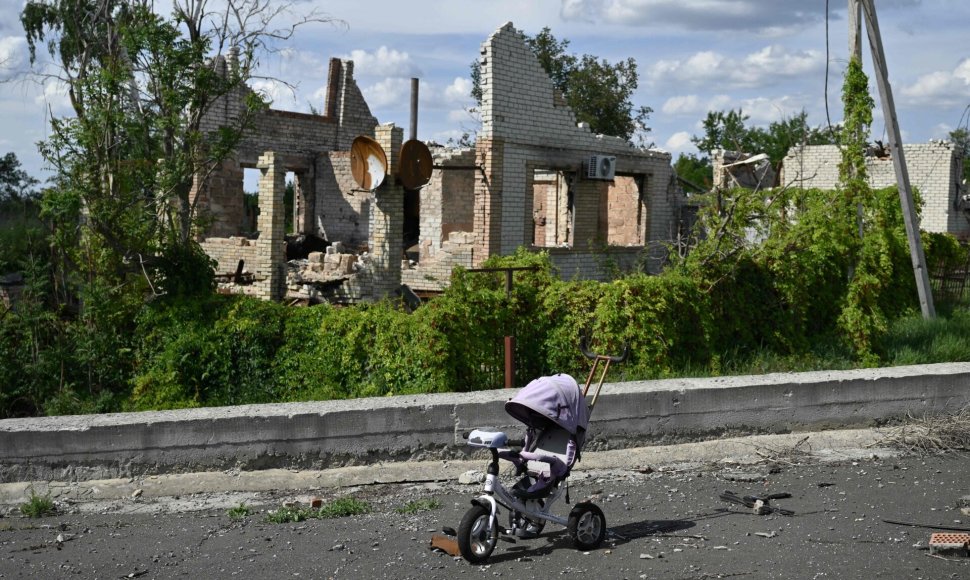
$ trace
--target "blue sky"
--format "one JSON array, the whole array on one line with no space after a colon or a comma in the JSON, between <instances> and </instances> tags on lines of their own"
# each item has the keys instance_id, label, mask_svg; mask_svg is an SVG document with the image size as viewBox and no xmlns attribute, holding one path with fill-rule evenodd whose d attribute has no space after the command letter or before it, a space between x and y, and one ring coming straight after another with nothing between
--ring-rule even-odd
<instances>
[{"instance_id":1,"label":"blue sky","mask_svg":"<svg viewBox=\"0 0 970 580\"><path fill-rule=\"evenodd\" d=\"M303 28L277 52L261 58L261 73L296 86L295 92L278 82L259 81L255 84L274 99L274 108L301 111L322 108L329 57L354 58L357 80L378 119L408 128L409 77L421 78L420 139L442 141L476 129L474 118L465 111L470 105L468 71L485 37L509 20L529 35L548 25L557 37L569 39L572 52L593 54L611 61L632 57L637 61L641 79L634 103L653 107L651 137L657 147L675 153L695 151L688 138L701 132L700 123L708 111L742 107L753 125L762 125L806 109L811 125L825 124L826 0L506 0L396 1L378 0L299 0L296 10L319 9L343 24L314 24ZM904 141L917 142L945 138L949 131L967 122L963 114L970 104L970 3L965 0L877 0L878 15ZM63 90L53 84L42 85L18 75L26 68L26 48L18 17L23 0L0 0L0 81L0 153L15 152L31 175L46 178L35 143L47 135L49 110L63 115L69 111ZM828 12L828 104L833 124L841 119L840 87L847 58L846 0L831 0ZM873 139L883 139L885 129L877 98ZM872 75L867 42L863 43L866 71ZM168 0L156 2L163 12Z\"/></svg>"}]
</instances>

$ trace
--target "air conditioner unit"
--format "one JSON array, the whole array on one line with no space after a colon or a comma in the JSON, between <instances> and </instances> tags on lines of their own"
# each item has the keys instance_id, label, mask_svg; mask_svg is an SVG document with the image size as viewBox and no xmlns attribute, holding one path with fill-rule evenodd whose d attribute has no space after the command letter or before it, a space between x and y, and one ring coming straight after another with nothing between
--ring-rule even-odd
<instances>
[{"instance_id":1,"label":"air conditioner unit","mask_svg":"<svg viewBox=\"0 0 970 580\"><path fill-rule=\"evenodd\" d=\"M615 175L616 161L616 156L596 155L591 155L588 160L586 168L586 175L587 179L604 180L613 180Z\"/></svg>"}]
</instances>

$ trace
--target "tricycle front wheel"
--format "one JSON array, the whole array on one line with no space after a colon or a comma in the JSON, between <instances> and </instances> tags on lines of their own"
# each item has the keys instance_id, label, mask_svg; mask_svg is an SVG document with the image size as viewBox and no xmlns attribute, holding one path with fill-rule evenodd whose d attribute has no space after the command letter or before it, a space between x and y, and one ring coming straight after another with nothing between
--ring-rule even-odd
<instances>
[{"instance_id":1,"label":"tricycle front wheel","mask_svg":"<svg viewBox=\"0 0 970 580\"><path fill-rule=\"evenodd\" d=\"M489 529L491 514L490 510L476 503L466 513L462 519L458 529L458 543L461 554L468 562L475 564L482 564L488 559L494 549L497 542L497 523Z\"/></svg>"}]
</instances>

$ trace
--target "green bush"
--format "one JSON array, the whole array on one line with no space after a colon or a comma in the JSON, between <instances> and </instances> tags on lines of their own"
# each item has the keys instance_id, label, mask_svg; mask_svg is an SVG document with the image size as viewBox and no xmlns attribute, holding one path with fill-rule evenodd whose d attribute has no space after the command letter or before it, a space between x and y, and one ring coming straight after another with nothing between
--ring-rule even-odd
<instances>
[{"instance_id":1,"label":"green bush","mask_svg":"<svg viewBox=\"0 0 970 580\"><path fill-rule=\"evenodd\" d=\"M130 405L135 410L162 409L272 402L280 397L276 369L277 352L283 344L287 308L281 304L242 297L204 295L192 298L176 297L161 299L147 306L139 317L135 375Z\"/></svg>"},{"instance_id":2,"label":"green bush","mask_svg":"<svg viewBox=\"0 0 970 580\"><path fill-rule=\"evenodd\" d=\"M450 390L445 373L442 352L443 337L423 322L420 315L409 315L390 301L350 308L318 307L293 311L287 322L284 344L279 351L280 383L283 387L283 400L317 400L443 391Z\"/></svg>"}]
</instances>

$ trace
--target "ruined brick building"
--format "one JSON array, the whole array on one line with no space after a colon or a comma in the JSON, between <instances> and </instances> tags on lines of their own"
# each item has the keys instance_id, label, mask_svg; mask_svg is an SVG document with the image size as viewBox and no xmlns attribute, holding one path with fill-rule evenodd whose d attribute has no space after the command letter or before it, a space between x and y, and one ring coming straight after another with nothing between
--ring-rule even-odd
<instances>
[{"instance_id":1,"label":"ruined brick building","mask_svg":"<svg viewBox=\"0 0 970 580\"><path fill-rule=\"evenodd\" d=\"M447 283L453 266L476 267L490 256L512 253L519 247L548 251L564 278L604 278L603 258L608 256L613 267L658 269L663 256L659 243L674 238L679 226L682 195L675 181L669 153L635 148L621 138L597 135L577 120L527 45L524 36L509 23L495 31L481 47L482 126L473 149L435 148L432 181L417 192L406 192L395 178L404 131L392 124L380 125L370 110L353 78L353 62L331 60L324 115L268 110L262 113L234 155L205 179L198 179L195 194L212 219L201 239L202 246L218 263L218 273L232 276L231 290L276 299L290 296L351 302L391 296L404 283L416 291L440 291ZM351 178L350 145L358 134L375 138L387 154L389 178L373 192L361 190ZM284 255L283 207L284 175L290 172L294 180L293 230L325 239L330 247L288 267ZM244 235L243 171L248 167L260 170L258 235ZM205 121L212 130L238 117L247 88L225 100ZM235 65L232 56L216 64L229 72ZM405 253L405 222L412 252Z\"/></svg>"},{"instance_id":2,"label":"ruined brick building","mask_svg":"<svg viewBox=\"0 0 970 580\"><path fill-rule=\"evenodd\" d=\"M970 239L970 201L966 185L963 181L964 152L952 142L939 141L922 144L903 144L903 150L911 186L919 191L923 202L920 225L924 231L950 233L962 240ZM784 160L780 180L783 185L805 188L833 189L839 182L839 164L842 156L836 145L793 147ZM897 184L897 179L889 152L879 147L872 147L866 159L866 164L870 186L874 188L888 187Z\"/></svg>"}]
</instances>

